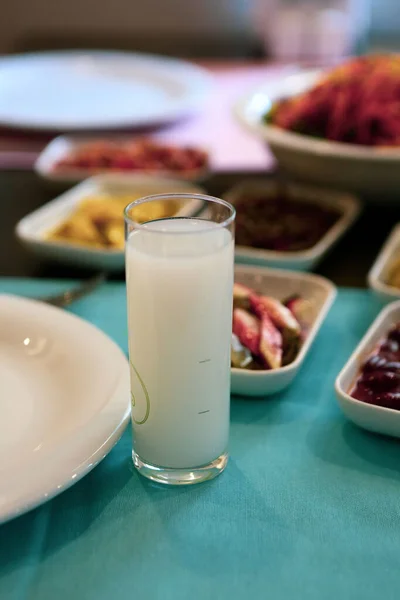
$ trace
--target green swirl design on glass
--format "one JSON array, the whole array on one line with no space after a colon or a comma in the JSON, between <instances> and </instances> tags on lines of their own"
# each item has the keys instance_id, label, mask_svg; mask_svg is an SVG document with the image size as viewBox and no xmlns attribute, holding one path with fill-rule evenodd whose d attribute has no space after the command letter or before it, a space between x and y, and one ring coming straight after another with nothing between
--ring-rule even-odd
<instances>
[{"instance_id":1,"label":"green swirl design on glass","mask_svg":"<svg viewBox=\"0 0 400 600\"><path fill-rule=\"evenodd\" d=\"M143 419L137 420L134 416L132 410L132 419L135 424L140 425L144 424L148 420L150 412L150 400L148 392L146 387L139 373L132 362L130 360L130 364L138 379L143 390L145 396L146 404L146 411ZM131 398L132 408L136 407L136 400L134 395L131 390Z\"/></svg>"}]
</instances>

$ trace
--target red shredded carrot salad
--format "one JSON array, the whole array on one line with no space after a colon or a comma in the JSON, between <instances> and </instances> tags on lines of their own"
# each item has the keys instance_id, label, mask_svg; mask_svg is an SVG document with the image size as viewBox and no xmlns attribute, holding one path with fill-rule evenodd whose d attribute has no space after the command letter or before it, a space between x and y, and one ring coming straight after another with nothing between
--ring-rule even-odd
<instances>
[{"instance_id":1,"label":"red shredded carrot salad","mask_svg":"<svg viewBox=\"0 0 400 600\"><path fill-rule=\"evenodd\" d=\"M296 96L276 102L266 116L266 121L278 127L302 134L339 142L372 146L400 146L400 55L374 55L353 59L333 69L326 75L310 90Z\"/></svg>"}]
</instances>

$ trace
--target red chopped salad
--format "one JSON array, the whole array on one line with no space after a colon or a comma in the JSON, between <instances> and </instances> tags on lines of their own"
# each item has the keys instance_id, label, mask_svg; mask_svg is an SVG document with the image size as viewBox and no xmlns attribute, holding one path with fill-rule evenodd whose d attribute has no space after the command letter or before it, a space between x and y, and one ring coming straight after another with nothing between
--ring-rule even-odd
<instances>
[{"instance_id":1,"label":"red chopped salad","mask_svg":"<svg viewBox=\"0 0 400 600\"><path fill-rule=\"evenodd\" d=\"M121 171L125 172L138 171L155 172L166 171L189 174L206 168L208 161L207 153L199 149L190 146L182 147L164 144L144 138L123 141L102 139L92 141L79 145L55 164L55 171L88 170L96 172L103 171Z\"/></svg>"},{"instance_id":2,"label":"red chopped salad","mask_svg":"<svg viewBox=\"0 0 400 600\"><path fill-rule=\"evenodd\" d=\"M284 98L276 102L265 116L267 122L283 129L310 136L345 143L372 146L387 146L392 147L400 145L400 55L374 55L355 58L331 70L310 90L289 98Z\"/></svg>"}]
</instances>

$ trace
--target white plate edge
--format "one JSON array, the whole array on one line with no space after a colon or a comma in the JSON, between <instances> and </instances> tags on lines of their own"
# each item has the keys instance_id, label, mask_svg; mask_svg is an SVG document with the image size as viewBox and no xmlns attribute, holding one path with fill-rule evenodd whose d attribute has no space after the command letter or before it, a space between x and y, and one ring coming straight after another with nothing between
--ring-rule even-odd
<instances>
[{"instance_id":1,"label":"white plate edge","mask_svg":"<svg viewBox=\"0 0 400 600\"><path fill-rule=\"evenodd\" d=\"M0 504L0 524L4 523L31 510L61 493L81 479L95 467L109 452L122 436L130 418L130 399L128 395L124 412L119 418L118 423L103 442L86 458L77 465L76 470L77 475L61 485L49 488L46 496L41 492L35 491L29 499L15 501L15 508L7 511ZM111 399L116 398L124 386L124 376L129 383L129 364L125 355L119 346L97 326L79 316L50 305L46 305L39 300L1 292L0 297L8 299L14 302L37 305L50 311L65 315L66 319L71 319L94 331L103 338L105 342L112 346L119 357L126 365L126 373L121 372ZM58 473L59 463L55 464L51 455L46 462L47 471ZM66 465L64 477L71 473L71 467ZM109 401L98 414L100 417L109 406ZM44 477L41 470L37 478ZM83 433L83 429L75 432L79 434ZM62 454L64 448L60 448ZM39 487L35 484L35 490Z\"/></svg>"}]
</instances>

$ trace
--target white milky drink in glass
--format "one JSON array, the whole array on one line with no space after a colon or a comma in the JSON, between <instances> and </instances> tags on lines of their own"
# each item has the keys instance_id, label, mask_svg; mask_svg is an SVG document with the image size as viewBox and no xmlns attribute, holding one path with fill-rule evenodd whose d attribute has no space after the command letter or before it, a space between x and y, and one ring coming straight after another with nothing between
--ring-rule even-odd
<instances>
[{"instance_id":1,"label":"white milky drink in glass","mask_svg":"<svg viewBox=\"0 0 400 600\"><path fill-rule=\"evenodd\" d=\"M133 449L134 465L144 475L161 483L186 484L210 479L226 467L229 430L230 386L230 356L234 247L233 226L235 214L231 205L217 199L200 196L206 207L206 217L160 219L142 224L134 223L135 207L145 202L188 203L194 197L182 195L164 195L149 197L132 203L126 210L127 231L126 250L127 296L132 399Z\"/></svg>"}]
</instances>

